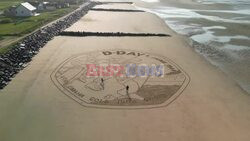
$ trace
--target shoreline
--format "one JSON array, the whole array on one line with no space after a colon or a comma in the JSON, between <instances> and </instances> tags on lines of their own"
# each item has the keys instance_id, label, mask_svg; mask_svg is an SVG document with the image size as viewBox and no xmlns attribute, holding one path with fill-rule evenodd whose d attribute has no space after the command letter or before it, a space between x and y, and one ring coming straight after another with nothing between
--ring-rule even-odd
<instances>
[{"instance_id":1,"label":"shoreline","mask_svg":"<svg viewBox=\"0 0 250 141\"><path fill-rule=\"evenodd\" d=\"M166 25L169 28L175 33L183 38L190 46L193 50L201 56L213 66L220 69L226 75L233 81L243 90L248 94L250 94L250 87L246 85L249 83L246 83L247 79L243 79L233 73L232 74L232 70L228 70L224 67L222 66L225 64L220 64L218 59L209 56L220 56L220 60L229 60L233 59L225 52L218 49L220 48L216 48L216 46L206 45L202 43L200 43L194 39L192 39L192 36L194 35L198 35L202 34L200 32L202 31L193 31L197 33L190 33L187 35L186 35L179 33L169 25L166 21L166 19L162 19L162 17L157 14L157 13L153 11L152 12L150 8L146 6L148 8L144 8L143 5L141 6L136 5L136 1L134 4L136 8L140 10L144 10L155 15L161 19L163 20L163 21ZM176 2L175 5L169 5L178 8ZM190 1L189 5L190 4L195 4L193 1ZM200 3L196 3L198 6ZM248 79L249 80L250 82L250 79Z\"/></svg>"},{"instance_id":2,"label":"shoreline","mask_svg":"<svg viewBox=\"0 0 250 141\"><path fill-rule=\"evenodd\" d=\"M227 72L227 70L215 62L210 58L203 53L208 51L207 50L206 48L205 49L203 48L204 46L206 47L210 47L209 45L205 45L194 40L188 37L184 36L183 37L185 41L186 39L186 41L194 51L195 52L197 53L202 57L210 64L216 68L214 69L219 69L221 71L228 77L232 80L231 81L235 82L235 84L237 84L239 88L243 90L248 95L250 94L250 90L249 86L244 86L244 82L243 84L240 79L234 78L230 72ZM220 54L220 56L224 56L224 58L226 58L228 57L225 53L221 52L219 52ZM210 52L212 50L216 50L216 49L211 47L210 50L209 48ZM218 52L216 53L218 54Z\"/></svg>"},{"instance_id":3,"label":"shoreline","mask_svg":"<svg viewBox=\"0 0 250 141\"><path fill-rule=\"evenodd\" d=\"M21 141L42 139L48 141L90 140L97 141L118 141L122 140L137 141L164 141L168 140L175 141L208 141L212 140L231 141L248 141L250 137L248 133L250 129L249 123L250 97L219 69L213 66L201 56L195 52L185 40L166 25L162 19L152 13L140 12L135 12L89 11L86 15L63 31L83 34L83 32L100 33L127 33L140 34L151 33L152 35L161 33L171 35L171 37L162 37L152 36L142 37L130 36L122 37L90 36L82 37L78 35L73 37L65 36L57 36L46 44L32 60L27 67L18 73L9 84L0 93L0 140L17 140ZM163 77L150 78L140 77L131 79L118 77L88 78L85 73L87 64L118 64L122 65L131 64L164 64L166 70ZM136 8L131 5L108 4L97 7L108 8Z\"/></svg>"}]
</instances>

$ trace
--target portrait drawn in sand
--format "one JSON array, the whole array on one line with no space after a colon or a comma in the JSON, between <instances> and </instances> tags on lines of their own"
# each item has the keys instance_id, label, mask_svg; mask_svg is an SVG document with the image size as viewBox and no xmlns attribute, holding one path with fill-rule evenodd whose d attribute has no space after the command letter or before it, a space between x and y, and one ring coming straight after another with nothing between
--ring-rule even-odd
<instances>
[{"instance_id":1,"label":"portrait drawn in sand","mask_svg":"<svg viewBox=\"0 0 250 141\"><path fill-rule=\"evenodd\" d=\"M51 78L54 83L62 92L82 105L87 107L106 108L128 109L147 108L151 108L165 106L170 103L178 97L189 83L189 76L178 66L169 59L145 53L127 50L113 50L109 51L102 51L92 52L75 56L66 60L51 74ZM88 76L89 70L87 66L90 64L109 66L125 66L125 67L125 69L116 69L112 75L100 76ZM135 66L149 66L150 69L136 67L132 67L132 64ZM155 69L155 66L162 66L164 70ZM126 66L130 65L130 67L126 67Z\"/></svg>"}]
</instances>

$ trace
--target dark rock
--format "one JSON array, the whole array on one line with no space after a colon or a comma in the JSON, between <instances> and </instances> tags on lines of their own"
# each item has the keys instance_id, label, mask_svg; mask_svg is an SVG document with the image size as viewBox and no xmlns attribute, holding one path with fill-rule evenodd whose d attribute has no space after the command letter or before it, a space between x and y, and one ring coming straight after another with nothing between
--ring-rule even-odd
<instances>
[{"instance_id":1,"label":"dark rock","mask_svg":"<svg viewBox=\"0 0 250 141\"><path fill-rule=\"evenodd\" d=\"M40 48L44 47L54 36L58 35L64 30L69 27L76 22L83 16L93 7L98 3L96 2L90 2L87 6L83 7L80 9L67 16L63 19L56 22L49 26L47 26L43 28L24 38L21 42L14 45L14 48L5 54L4 55L0 55L0 89L2 89L10 82L12 77L25 67L27 63L31 61L33 56L37 54Z\"/></svg>"}]
</instances>

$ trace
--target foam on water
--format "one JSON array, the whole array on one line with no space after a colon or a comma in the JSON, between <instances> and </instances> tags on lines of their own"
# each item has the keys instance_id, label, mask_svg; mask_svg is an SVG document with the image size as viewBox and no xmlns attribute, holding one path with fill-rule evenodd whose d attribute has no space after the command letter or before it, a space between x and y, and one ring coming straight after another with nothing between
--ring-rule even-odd
<instances>
[{"instance_id":1,"label":"foam on water","mask_svg":"<svg viewBox=\"0 0 250 141\"><path fill-rule=\"evenodd\" d=\"M186 9L182 8L170 7L159 7L156 9L151 9L152 11L153 12L163 18L185 18L204 19L217 22L235 23L241 23L250 24L250 21L248 20L240 20L228 19L216 16L203 15L198 13L199 11L214 12L216 11L214 10L210 11L206 10ZM228 11L222 10L218 10L215 12L228 13L235 13L239 14L242 13L247 14L247 12L250 12L250 10L232 11L226 10ZM248 13L249 14L250 16L250 13Z\"/></svg>"},{"instance_id":2,"label":"foam on water","mask_svg":"<svg viewBox=\"0 0 250 141\"><path fill-rule=\"evenodd\" d=\"M214 4L218 3L223 4L250 4L250 1L248 0L197 0L197 2L205 4Z\"/></svg>"},{"instance_id":3,"label":"foam on water","mask_svg":"<svg viewBox=\"0 0 250 141\"><path fill-rule=\"evenodd\" d=\"M239 20L235 17L233 17L237 19L227 19L216 16L211 16L203 15L196 12L199 11L210 11L208 10L202 10L188 9L172 7L164 7L160 6L160 7L150 9L140 8L139 9L145 10L149 12L153 13L164 19L167 24L174 30L180 34L184 35L191 36L192 39L200 43L204 43L204 44L212 42L217 42L226 43L232 40L233 39L239 39L250 40L250 37L240 35L228 36L216 36L214 31L212 30L217 29L227 30L226 27L220 26L218 26L204 27L204 25L193 23L186 23L177 19L205 19L209 21L220 22L218 23L228 22L226 23L250 24L250 20ZM234 13L242 13L247 14L247 11L249 11L249 16L250 14L250 10L242 10L237 11L221 10L211 10L211 12Z\"/></svg>"},{"instance_id":4,"label":"foam on water","mask_svg":"<svg viewBox=\"0 0 250 141\"><path fill-rule=\"evenodd\" d=\"M191 37L194 40L198 42L203 44L207 44L211 42L216 42L225 43L229 42L233 39L241 39L250 40L250 38L246 36L237 35L233 36L215 36L214 34L215 32L210 30L215 29L226 29L225 27L219 26L213 26L211 27L203 27L203 31L204 30L206 31L202 34L198 34Z\"/></svg>"},{"instance_id":5,"label":"foam on water","mask_svg":"<svg viewBox=\"0 0 250 141\"><path fill-rule=\"evenodd\" d=\"M159 2L159 0L140 0L145 2L152 3Z\"/></svg>"},{"instance_id":6,"label":"foam on water","mask_svg":"<svg viewBox=\"0 0 250 141\"><path fill-rule=\"evenodd\" d=\"M241 46L237 45L228 44L223 47L226 49L238 51L243 50L249 50L249 47L245 46Z\"/></svg>"},{"instance_id":7,"label":"foam on water","mask_svg":"<svg viewBox=\"0 0 250 141\"><path fill-rule=\"evenodd\" d=\"M196 11L209 12L214 13L212 12L221 13L226 13L239 14L246 15L250 15L250 10L246 9L242 9L244 10L193 10Z\"/></svg>"},{"instance_id":8,"label":"foam on water","mask_svg":"<svg viewBox=\"0 0 250 141\"><path fill-rule=\"evenodd\" d=\"M232 37L228 36L221 36L223 37L213 35L213 31L210 30L215 29L222 29L226 30L226 27L220 26L204 27L201 25L194 23L187 24L187 23L176 20L177 18L184 19L191 19L189 18L196 19L205 19L211 21L220 22L237 23L241 23L239 24L245 23L250 24L250 20L227 19L221 18L217 16L212 16L202 15L196 12L197 11L209 11L207 10L201 10L187 9L172 7L160 7L152 9L147 9L138 7L138 8L155 14L164 19L167 24L173 29L177 32L183 35L194 35L194 39L198 39L196 41L200 42L201 43L206 43L202 40L212 41L214 39L215 41L228 42L230 41L230 37L232 40L233 38L238 39L250 39L249 37L237 35ZM229 11L217 10L218 13L219 12L225 12L227 13L231 11ZM235 13L244 13L242 12L232 11L230 12ZM198 38L205 35L206 39L202 38ZM250 13L250 10L247 10L244 12L249 11ZM195 35L196 34L194 33L198 34L200 35ZM212 11L216 11L216 10L212 10ZM199 34L202 33L204 34Z\"/></svg>"},{"instance_id":9,"label":"foam on water","mask_svg":"<svg viewBox=\"0 0 250 141\"><path fill-rule=\"evenodd\" d=\"M245 35L241 35L241 32L231 32L236 30L231 26L237 26L243 29L238 29L245 31L250 29L245 28L249 26L239 26L243 24L246 25L250 25L250 8L246 9L245 5L250 4L250 0L200 0L199 2L203 4L226 4L237 5L232 9L204 10L198 9L194 9L175 7L164 6L160 5L157 7L153 7L149 9L139 8L140 9L153 13L165 20L169 27L178 33L184 35L188 37L193 41L191 44L196 46L195 48L197 52L201 53L204 57L214 65L218 66L220 68L235 80L236 80L241 87L250 93L250 75L249 77L250 69L250 45L248 46L248 42L250 43L250 36ZM238 5L244 5L244 8L242 8ZM240 42L246 42L241 45ZM209 21L211 26L208 26Z\"/></svg>"}]
</instances>

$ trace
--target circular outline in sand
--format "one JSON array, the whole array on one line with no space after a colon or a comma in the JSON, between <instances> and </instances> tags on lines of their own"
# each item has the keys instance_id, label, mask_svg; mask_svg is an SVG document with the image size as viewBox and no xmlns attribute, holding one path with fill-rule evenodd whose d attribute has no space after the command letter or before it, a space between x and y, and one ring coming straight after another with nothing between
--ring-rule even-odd
<instances>
[{"instance_id":1,"label":"circular outline in sand","mask_svg":"<svg viewBox=\"0 0 250 141\"><path fill-rule=\"evenodd\" d=\"M163 57L163 56L150 53L132 50L126 49L112 49L108 50L101 50L93 51L85 53L78 54L71 57L67 59L58 65L55 70L51 73L50 77L55 86L64 94L71 99L75 101L81 105L85 107L91 108L108 109L125 109L129 110L142 109L151 109L156 108L165 107L172 103L173 102L179 97L189 84L191 79L190 80L190 76L178 65L170 59L166 57ZM57 71L69 61L80 56L84 54L85 55L86 54L98 52L105 52L103 51L108 51L112 52L117 51L124 51L137 52L145 54L166 60L176 67L176 68L180 69L185 76L185 80L184 80L182 85L180 89L172 96L163 103L161 104L151 105L133 106L113 106L89 104L75 96L71 94L69 94L65 92L65 88L59 84L58 80L54 77Z\"/></svg>"}]
</instances>

